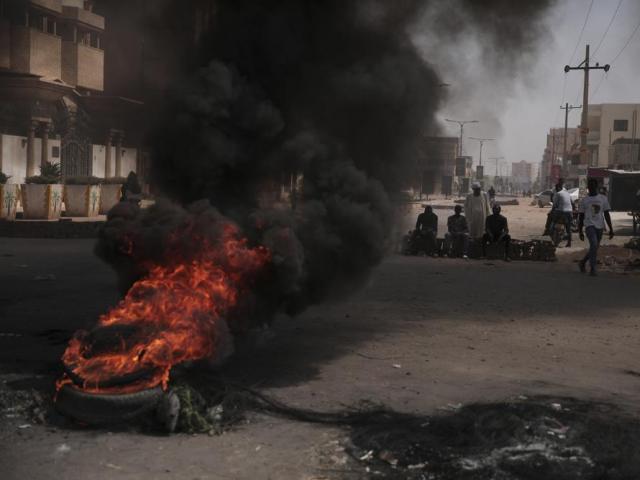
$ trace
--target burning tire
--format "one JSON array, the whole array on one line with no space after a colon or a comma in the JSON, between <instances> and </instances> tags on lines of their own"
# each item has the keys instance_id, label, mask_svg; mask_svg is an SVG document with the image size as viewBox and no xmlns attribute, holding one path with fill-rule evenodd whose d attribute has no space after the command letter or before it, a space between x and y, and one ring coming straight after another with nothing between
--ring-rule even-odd
<instances>
[{"instance_id":1,"label":"burning tire","mask_svg":"<svg viewBox=\"0 0 640 480\"><path fill-rule=\"evenodd\" d=\"M163 391L160 386L131 393L119 394L87 393L69 384L64 386L59 390L56 402L56 407L60 413L77 421L91 425L117 424L134 419L155 410L163 395Z\"/></svg>"}]
</instances>

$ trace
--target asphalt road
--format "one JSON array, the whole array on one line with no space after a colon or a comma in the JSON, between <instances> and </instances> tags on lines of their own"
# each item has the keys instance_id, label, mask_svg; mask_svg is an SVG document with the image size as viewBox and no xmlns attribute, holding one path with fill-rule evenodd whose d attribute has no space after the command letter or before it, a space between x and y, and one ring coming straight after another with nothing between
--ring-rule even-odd
<instances>
[{"instance_id":1,"label":"asphalt road","mask_svg":"<svg viewBox=\"0 0 640 480\"><path fill-rule=\"evenodd\" d=\"M365 400L383 403L397 410L430 414L449 404L498 401L517 395L553 394L608 401L633 408L640 400L640 365L637 352L640 341L640 276L605 273L595 279L580 275L568 258L554 264L414 258L394 255L382 263L363 290L348 300L314 307L295 319L282 318L226 367L225 374L295 406L329 410ZM339 477L347 461L341 446L345 431L263 416L251 417L250 422L220 436L146 435L131 431L107 431L57 425L35 425L9 414L0 420L0 479L133 479L146 478L187 479L315 479ZM0 381L5 389L49 388L59 369L58 361L66 339L74 329L88 326L118 299L114 274L92 254L92 241L0 239Z\"/></svg>"}]
</instances>

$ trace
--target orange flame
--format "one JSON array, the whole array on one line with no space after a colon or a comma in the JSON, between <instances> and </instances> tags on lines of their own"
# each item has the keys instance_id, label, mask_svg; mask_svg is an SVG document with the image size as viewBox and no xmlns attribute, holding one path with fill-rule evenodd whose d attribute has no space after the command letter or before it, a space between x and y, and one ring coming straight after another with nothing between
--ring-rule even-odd
<instances>
[{"instance_id":1,"label":"orange flame","mask_svg":"<svg viewBox=\"0 0 640 480\"><path fill-rule=\"evenodd\" d=\"M145 278L136 282L118 305L99 319L98 327L124 327L137 332L132 339L121 338L107 351L94 354L88 341L90 333L79 331L70 342L63 356L63 363L72 370L72 374L83 380L83 389L92 392L105 391L100 385L110 378L129 376L141 371L149 371L147 375L132 384L107 389L114 393L139 390L160 385L166 389L171 368L182 362L214 357L220 330L218 322L225 322L224 317L237 303L242 291L269 260L270 254L265 247L250 248L240 236L238 228L230 223L223 227L222 239L215 246L204 238L192 238L198 251L188 253L188 260L184 258L185 254L176 251L167 256L175 258L164 265L151 265ZM72 381L66 374L58 382L58 389ZM174 238L178 239L186 232L177 232Z\"/></svg>"}]
</instances>

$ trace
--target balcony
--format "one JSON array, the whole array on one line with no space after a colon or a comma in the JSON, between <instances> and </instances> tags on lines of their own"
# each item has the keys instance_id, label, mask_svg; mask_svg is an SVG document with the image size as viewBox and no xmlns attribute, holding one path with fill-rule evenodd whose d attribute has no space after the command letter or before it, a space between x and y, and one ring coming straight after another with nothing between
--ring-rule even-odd
<instances>
[{"instance_id":1,"label":"balcony","mask_svg":"<svg viewBox=\"0 0 640 480\"><path fill-rule=\"evenodd\" d=\"M102 50L64 40L62 50L62 80L66 83L73 86L98 91L104 91L104 53Z\"/></svg>"},{"instance_id":2,"label":"balcony","mask_svg":"<svg viewBox=\"0 0 640 480\"><path fill-rule=\"evenodd\" d=\"M94 13L93 12L75 7L71 7L63 6L63 15L67 18L83 24L90 27L101 30L105 30L105 19L101 16Z\"/></svg>"},{"instance_id":3,"label":"balcony","mask_svg":"<svg viewBox=\"0 0 640 480\"><path fill-rule=\"evenodd\" d=\"M29 4L30 3L33 5L53 12L62 13L62 0L30 0Z\"/></svg>"},{"instance_id":4,"label":"balcony","mask_svg":"<svg viewBox=\"0 0 640 480\"><path fill-rule=\"evenodd\" d=\"M60 79L62 75L61 68L61 57L62 43L60 37L31 28L17 25L11 26L11 43L10 47L11 55L11 69L23 73L32 74L55 79Z\"/></svg>"}]
</instances>

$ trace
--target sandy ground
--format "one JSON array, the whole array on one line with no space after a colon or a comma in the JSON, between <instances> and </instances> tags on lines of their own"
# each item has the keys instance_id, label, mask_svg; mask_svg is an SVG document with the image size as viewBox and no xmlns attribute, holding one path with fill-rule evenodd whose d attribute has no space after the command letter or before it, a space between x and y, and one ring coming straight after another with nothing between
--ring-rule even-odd
<instances>
[{"instance_id":1,"label":"sandy ground","mask_svg":"<svg viewBox=\"0 0 640 480\"><path fill-rule=\"evenodd\" d=\"M608 401L630 407L640 402L640 382L637 350L640 340L640 275L605 272L595 279L578 274L573 259L585 245L578 241L570 252L565 249L556 263L466 261L390 255L375 272L367 286L349 300L314 307L295 319L281 318L262 338L260 344L235 358L224 371L231 380L242 381L295 406L330 410L365 400L380 402L401 411L431 414L450 404L503 400L516 395L555 394ZM0 420L0 479L300 479L349 478L341 445L347 434L342 430L259 416L221 436L160 436L35 424L5 412ZM65 336L77 328L88 326L117 299L114 274L91 254L92 242L84 240L0 240L0 389L48 388L56 374ZM515 237L535 237L543 229L545 210L525 205L504 208ZM631 224L625 214L615 214L616 245L627 240ZM437 209L442 223L450 210ZM412 217L420 206L407 211Z\"/></svg>"}]
</instances>

